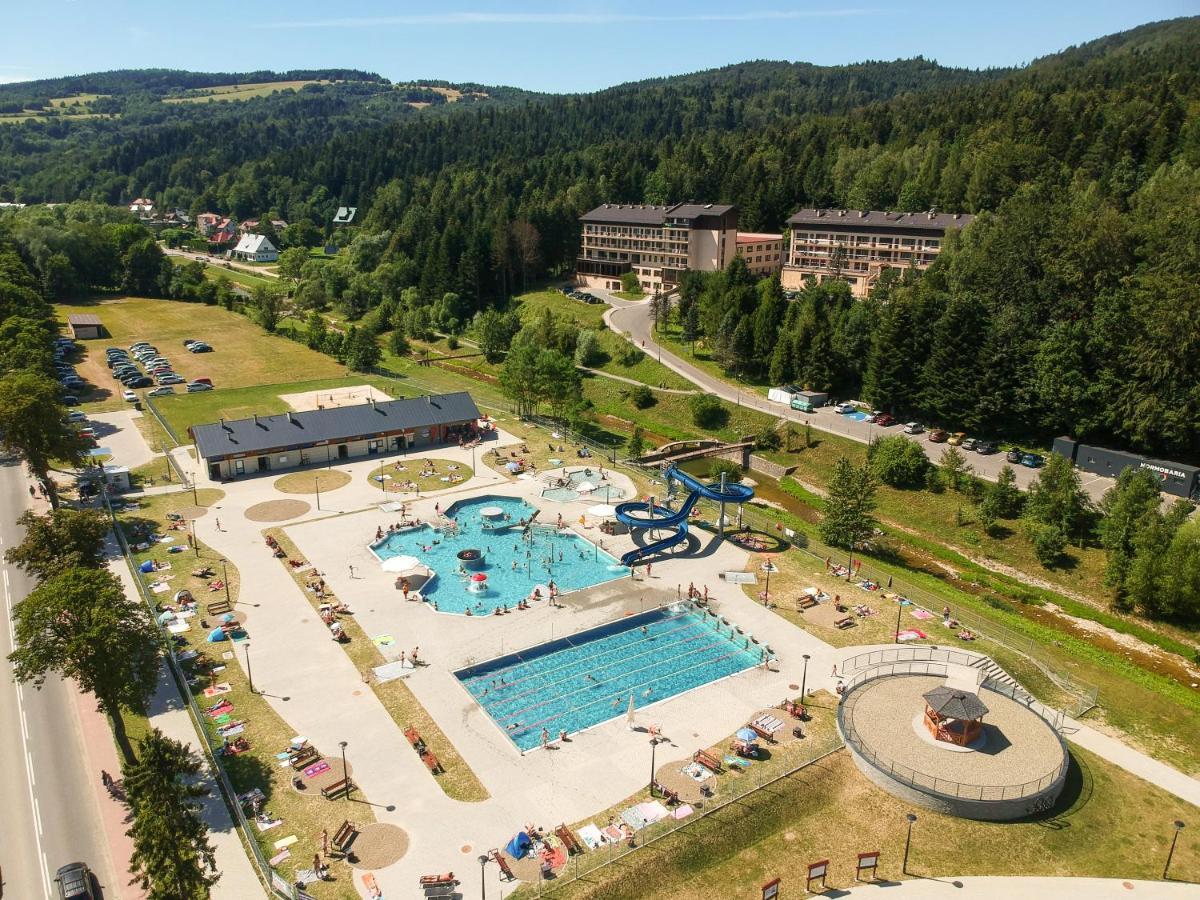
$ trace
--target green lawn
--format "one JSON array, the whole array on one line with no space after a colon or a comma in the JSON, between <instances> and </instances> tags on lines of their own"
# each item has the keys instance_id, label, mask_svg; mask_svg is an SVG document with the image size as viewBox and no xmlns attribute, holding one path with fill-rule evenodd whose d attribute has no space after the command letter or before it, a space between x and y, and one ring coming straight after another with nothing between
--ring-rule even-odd
<instances>
[{"instance_id":1,"label":"green lawn","mask_svg":"<svg viewBox=\"0 0 1200 900\"><path fill-rule=\"evenodd\" d=\"M749 390L758 390L763 392L764 396L767 389L772 386L768 380L754 377L749 378L732 376L715 360L704 340L697 341L694 345L682 339L680 325L670 324L655 333L655 340L681 358L712 375Z\"/></svg>"},{"instance_id":2,"label":"green lawn","mask_svg":"<svg viewBox=\"0 0 1200 900\"><path fill-rule=\"evenodd\" d=\"M259 286L271 286L280 284L278 279L255 275L240 269L225 266L217 262L205 259L205 278L214 281L224 279L251 288ZM176 256L169 257L173 265L180 266L186 265L197 260Z\"/></svg>"}]
</instances>

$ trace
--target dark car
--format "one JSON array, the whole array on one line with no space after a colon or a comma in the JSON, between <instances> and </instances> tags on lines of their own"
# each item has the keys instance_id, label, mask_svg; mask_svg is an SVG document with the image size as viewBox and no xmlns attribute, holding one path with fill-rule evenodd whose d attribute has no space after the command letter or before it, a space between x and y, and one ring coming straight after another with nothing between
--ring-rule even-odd
<instances>
[{"instance_id":1,"label":"dark car","mask_svg":"<svg viewBox=\"0 0 1200 900\"><path fill-rule=\"evenodd\" d=\"M62 403L66 406L79 406L79 399L73 394L64 394L62 397Z\"/></svg>"},{"instance_id":2,"label":"dark car","mask_svg":"<svg viewBox=\"0 0 1200 900\"><path fill-rule=\"evenodd\" d=\"M54 880L59 900L95 900L96 896L93 885L93 876L87 865L81 862L74 862L59 868Z\"/></svg>"},{"instance_id":3,"label":"dark car","mask_svg":"<svg viewBox=\"0 0 1200 900\"><path fill-rule=\"evenodd\" d=\"M124 382L127 388L143 388L153 386L154 382L150 377L145 376L141 376Z\"/></svg>"},{"instance_id":4,"label":"dark car","mask_svg":"<svg viewBox=\"0 0 1200 900\"><path fill-rule=\"evenodd\" d=\"M1023 452L1018 448L1013 448L1006 452L1006 461L1013 464L1017 464L1021 463Z\"/></svg>"},{"instance_id":5,"label":"dark car","mask_svg":"<svg viewBox=\"0 0 1200 900\"><path fill-rule=\"evenodd\" d=\"M963 440L961 445L963 450L968 451L976 451L978 444L978 440L970 437Z\"/></svg>"},{"instance_id":6,"label":"dark car","mask_svg":"<svg viewBox=\"0 0 1200 900\"><path fill-rule=\"evenodd\" d=\"M985 440L976 440L974 447L975 452L982 455L988 455L996 453L998 449L998 445L995 441Z\"/></svg>"},{"instance_id":7,"label":"dark car","mask_svg":"<svg viewBox=\"0 0 1200 900\"><path fill-rule=\"evenodd\" d=\"M1042 466L1044 462L1044 457L1039 454L1031 453L1024 453L1020 461L1021 465L1031 468L1038 468Z\"/></svg>"}]
</instances>

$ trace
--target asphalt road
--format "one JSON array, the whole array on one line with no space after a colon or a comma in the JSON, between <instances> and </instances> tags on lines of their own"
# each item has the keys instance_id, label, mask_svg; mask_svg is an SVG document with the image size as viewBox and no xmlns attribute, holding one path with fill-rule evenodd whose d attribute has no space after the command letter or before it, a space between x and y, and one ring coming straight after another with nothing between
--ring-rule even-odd
<instances>
[{"instance_id":1,"label":"asphalt road","mask_svg":"<svg viewBox=\"0 0 1200 900\"><path fill-rule=\"evenodd\" d=\"M73 686L51 677L40 690L14 684L7 656L12 648L11 608L35 586L21 570L0 562L5 624L0 630L0 763L0 897L24 900L53 897L51 878L61 865L82 860L94 870L104 897L115 898L122 892L114 881L112 864L90 780L99 778L99 772L87 772ZM0 460L0 553L21 540L21 531L14 520L29 505L28 485L21 464Z\"/></svg>"},{"instance_id":2,"label":"asphalt road","mask_svg":"<svg viewBox=\"0 0 1200 900\"><path fill-rule=\"evenodd\" d=\"M589 292L605 300L612 308L605 314L606 322L619 334L628 334L629 339L652 357L692 382L700 389L734 403L761 411L777 418L786 418L799 423L810 423L813 429L843 436L865 444L874 438L904 433L900 425L883 428L837 415L830 406L811 414L792 410L783 404L767 400L759 390L739 387L711 375L654 341L648 301L624 301L601 289L590 288ZM981 455L966 451L964 455L978 476L994 481L1007 461L1003 453ZM1080 472L1082 484L1089 495L1098 501L1115 482L1111 479ZM936 462L947 445L930 443L927 432L917 435L904 435L922 446L929 458ZM1037 471L1015 464L1016 482L1024 489L1037 477Z\"/></svg>"}]
</instances>

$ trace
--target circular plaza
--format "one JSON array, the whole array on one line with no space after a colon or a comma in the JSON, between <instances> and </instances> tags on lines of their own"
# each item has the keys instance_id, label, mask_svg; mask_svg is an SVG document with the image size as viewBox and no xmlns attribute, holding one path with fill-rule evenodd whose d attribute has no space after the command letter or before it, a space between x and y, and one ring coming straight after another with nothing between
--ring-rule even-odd
<instances>
[{"instance_id":1,"label":"circular plaza","mask_svg":"<svg viewBox=\"0 0 1200 900\"><path fill-rule=\"evenodd\" d=\"M916 663L881 666L861 672L847 687L838 714L839 726L857 767L878 786L900 798L940 812L978 820L1003 821L1035 815L1051 808L1062 790L1069 762L1067 749L1051 719L1054 714L1010 688L997 691L986 684L963 684L959 670L977 671L967 667Z\"/></svg>"}]
</instances>

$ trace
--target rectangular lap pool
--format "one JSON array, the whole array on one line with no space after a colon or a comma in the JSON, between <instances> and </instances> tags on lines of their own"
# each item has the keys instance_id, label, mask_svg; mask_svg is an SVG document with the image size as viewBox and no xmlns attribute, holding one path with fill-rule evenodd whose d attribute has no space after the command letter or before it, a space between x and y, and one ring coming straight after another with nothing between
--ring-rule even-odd
<instances>
[{"instance_id":1,"label":"rectangular lap pool","mask_svg":"<svg viewBox=\"0 0 1200 900\"><path fill-rule=\"evenodd\" d=\"M454 674L519 749L527 750L541 745L544 729L553 740L562 732L573 733L627 713L631 694L637 709L748 669L763 661L764 648L719 619L688 604L674 604L466 668Z\"/></svg>"}]
</instances>

